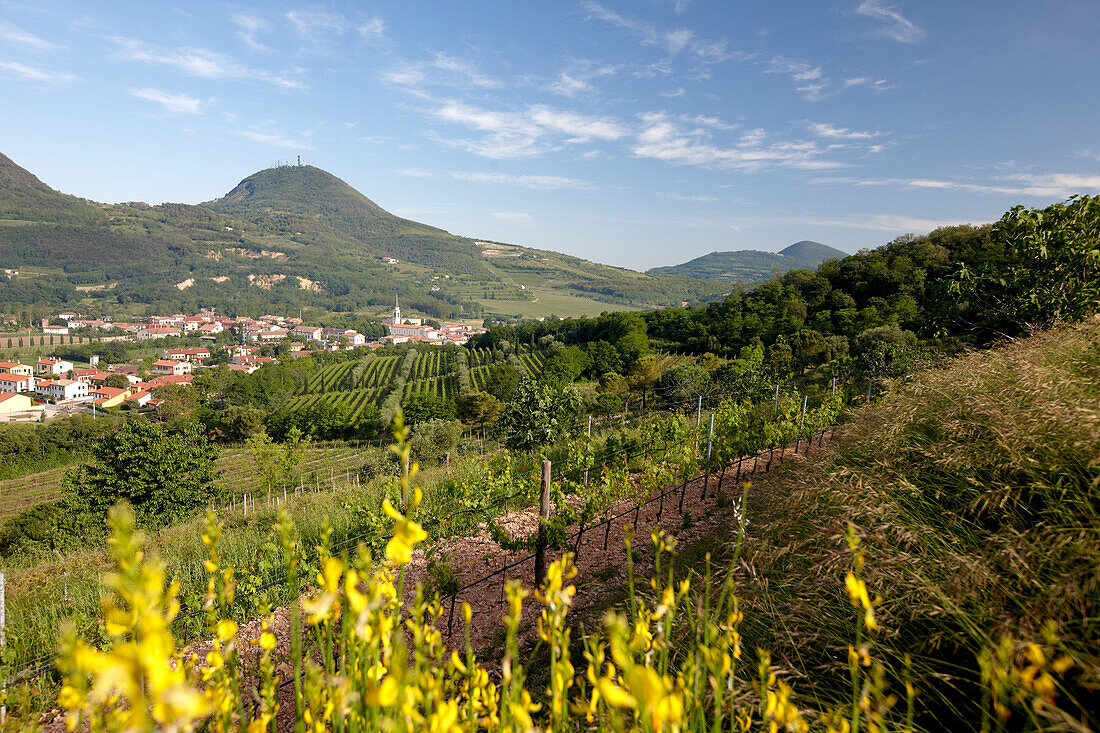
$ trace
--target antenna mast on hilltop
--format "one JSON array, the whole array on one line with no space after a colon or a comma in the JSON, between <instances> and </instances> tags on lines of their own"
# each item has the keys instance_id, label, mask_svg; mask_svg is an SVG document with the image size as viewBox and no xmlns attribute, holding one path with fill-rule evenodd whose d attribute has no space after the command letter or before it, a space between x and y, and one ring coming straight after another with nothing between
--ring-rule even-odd
<instances>
[{"instance_id":1,"label":"antenna mast on hilltop","mask_svg":"<svg viewBox=\"0 0 1100 733\"><path fill-rule=\"evenodd\" d=\"M301 160L301 156L300 153L297 157L297 164L300 168L302 164Z\"/></svg>"}]
</instances>

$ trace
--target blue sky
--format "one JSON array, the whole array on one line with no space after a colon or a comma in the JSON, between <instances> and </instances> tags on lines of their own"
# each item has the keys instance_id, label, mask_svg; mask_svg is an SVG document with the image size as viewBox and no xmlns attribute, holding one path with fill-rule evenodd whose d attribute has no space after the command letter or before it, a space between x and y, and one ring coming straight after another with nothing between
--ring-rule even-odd
<instances>
[{"instance_id":1,"label":"blue sky","mask_svg":"<svg viewBox=\"0 0 1100 733\"><path fill-rule=\"evenodd\" d=\"M740 0L563 0L552 2L368 2L319 4L0 1L0 150L61 191L103 201L198 202L220 196L251 172L298 156L339 176L390 211L465 235L548 248L635 269L672 264L718 249L777 249L810 238L851 252L948 223L993 221L1014 204L1039 205L1100 190L1100 4L1094 0L807 0L775 2Z\"/></svg>"}]
</instances>

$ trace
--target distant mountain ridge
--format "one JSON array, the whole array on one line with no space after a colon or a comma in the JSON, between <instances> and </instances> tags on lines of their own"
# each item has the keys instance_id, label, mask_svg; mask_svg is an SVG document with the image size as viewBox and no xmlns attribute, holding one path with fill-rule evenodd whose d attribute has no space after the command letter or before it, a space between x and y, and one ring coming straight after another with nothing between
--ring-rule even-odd
<instances>
[{"instance_id":1,"label":"distant mountain ridge","mask_svg":"<svg viewBox=\"0 0 1100 733\"><path fill-rule=\"evenodd\" d=\"M768 279L777 270L781 273L803 268L814 269L827 259L847 257L847 252L810 240L801 240L776 253L752 250L713 252L682 264L655 268L645 271L650 275L672 275L731 283L754 284Z\"/></svg>"},{"instance_id":2,"label":"distant mountain ridge","mask_svg":"<svg viewBox=\"0 0 1100 733\"><path fill-rule=\"evenodd\" d=\"M378 313L398 295L411 312L437 318L475 317L483 313L549 315L559 308L595 314L612 306L651 308L719 298L727 289L720 283L671 275L650 276L628 269L602 265L559 253L453 235L436 227L395 216L331 173L309 165L275 167L250 174L224 196L199 204L102 204L58 192L0 153L0 267L21 269L40 276L0 281L0 304L69 307L95 312L124 309L173 313L207 306L240 313L315 307L334 312Z\"/></svg>"}]
</instances>

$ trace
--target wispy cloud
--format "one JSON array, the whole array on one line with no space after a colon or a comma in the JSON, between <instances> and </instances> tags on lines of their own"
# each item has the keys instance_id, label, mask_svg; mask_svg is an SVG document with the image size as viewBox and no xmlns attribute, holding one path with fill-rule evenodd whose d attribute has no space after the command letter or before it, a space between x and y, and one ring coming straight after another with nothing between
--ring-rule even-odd
<instances>
[{"instance_id":1,"label":"wispy cloud","mask_svg":"<svg viewBox=\"0 0 1100 733\"><path fill-rule=\"evenodd\" d=\"M504 88L504 83L483 73L472 62L443 53L436 53L430 60L413 63L403 63L391 68L383 73L382 80L413 90L426 86L468 90L473 89L483 90Z\"/></svg>"},{"instance_id":2,"label":"wispy cloud","mask_svg":"<svg viewBox=\"0 0 1100 733\"><path fill-rule=\"evenodd\" d=\"M566 97L574 97L578 95L594 91L595 87L591 82L597 78L614 75L617 70L615 66L597 63L587 59L577 59L569 67L561 72L558 79L547 86L548 90Z\"/></svg>"},{"instance_id":3,"label":"wispy cloud","mask_svg":"<svg viewBox=\"0 0 1100 733\"><path fill-rule=\"evenodd\" d=\"M527 213L523 212L489 212L492 217L500 221L513 224L528 226L534 225L535 221L534 217Z\"/></svg>"},{"instance_id":4,"label":"wispy cloud","mask_svg":"<svg viewBox=\"0 0 1100 733\"><path fill-rule=\"evenodd\" d=\"M198 47L168 49L130 38L114 38L124 58L133 61L169 66L189 75L205 78L224 80L258 80L288 89L302 90L307 87L301 80L290 74L282 73L278 74L250 67L225 54Z\"/></svg>"},{"instance_id":5,"label":"wispy cloud","mask_svg":"<svg viewBox=\"0 0 1100 733\"><path fill-rule=\"evenodd\" d=\"M49 51L59 47L55 44L47 41L7 21L0 20L0 40L18 44L25 47L38 51Z\"/></svg>"},{"instance_id":6,"label":"wispy cloud","mask_svg":"<svg viewBox=\"0 0 1100 733\"><path fill-rule=\"evenodd\" d=\"M689 195L674 193L666 193L660 192L656 194L658 197L681 201L694 202L710 202L719 201L718 197L707 195Z\"/></svg>"},{"instance_id":7,"label":"wispy cloud","mask_svg":"<svg viewBox=\"0 0 1100 733\"><path fill-rule=\"evenodd\" d=\"M259 41L259 35L268 29L268 22L256 14L239 14L234 16L233 21L237 28L237 35L249 48L259 51L268 52L272 50Z\"/></svg>"},{"instance_id":8,"label":"wispy cloud","mask_svg":"<svg viewBox=\"0 0 1100 733\"><path fill-rule=\"evenodd\" d=\"M343 16L334 12L318 10L293 10L287 12L284 16L294 30L306 40L312 43L322 42L331 37L342 35L348 23Z\"/></svg>"},{"instance_id":9,"label":"wispy cloud","mask_svg":"<svg viewBox=\"0 0 1100 733\"><path fill-rule=\"evenodd\" d=\"M397 171L401 175L430 179L445 177L478 184L493 184L540 190L588 190L596 187L591 182L575 178L551 175L523 174L511 174L495 172L460 171L437 171L411 168Z\"/></svg>"},{"instance_id":10,"label":"wispy cloud","mask_svg":"<svg viewBox=\"0 0 1100 733\"><path fill-rule=\"evenodd\" d=\"M78 77L68 72L56 71L37 66L17 62L0 60L0 77L18 80L56 84L74 81Z\"/></svg>"},{"instance_id":11,"label":"wispy cloud","mask_svg":"<svg viewBox=\"0 0 1100 733\"><path fill-rule=\"evenodd\" d=\"M675 164L752 171L757 171L776 167L804 170L824 170L844 167L841 163L825 159L821 148L815 141L791 140L770 142L766 131L759 129L746 131L735 143L724 145L713 144L706 130L699 128L687 130L668 114L662 112L641 114L642 127L631 150L638 157L651 158Z\"/></svg>"},{"instance_id":12,"label":"wispy cloud","mask_svg":"<svg viewBox=\"0 0 1100 733\"><path fill-rule=\"evenodd\" d=\"M687 48L700 60L710 63L720 62L741 55L727 50L726 43L722 41L714 41L698 38L694 32L686 28L679 28L672 30L658 29L654 24L631 15L617 12L593 0L585 0L581 6L586 13L587 19L603 21L624 31L638 38L643 45L656 47L662 49L670 59L676 57Z\"/></svg>"},{"instance_id":13,"label":"wispy cloud","mask_svg":"<svg viewBox=\"0 0 1100 733\"><path fill-rule=\"evenodd\" d=\"M256 143L273 147L286 148L300 150L311 150L315 149L309 141L308 135L297 137L261 130L253 129L249 130L238 131L238 134Z\"/></svg>"},{"instance_id":14,"label":"wispy cloud","mask_svg":"<svg viewBox=\"0 0 1100 733\"><path fill-rule=\"evenodd\" d=\"M877 24L871 32L872 36L888 39L903 43L911 43L921 40L926 35L922 26L906 17L894 6L889 4L884 0L863 0L854 12L871 19Z\"/></svg>"},{"instance_id":15,"label":"wispy cloud","mask_svg":"<svg viewBox=\"0 0 1100 733\"><path fill-rule=\"evenodd\" d=\"M449 142L476 154L486 157L501 159L528 157L541 154L560 144L586 143L594 140L613 141L628 135L628 129L613 119L589 116L566 110L561 110L542 105L534 105L520 112L510 112L491 110L452 100L436 106L431 112L437 119L485 133L485 137L478 140L454 140Z\"/></svg>"},{"instance_id":16,"label":"wispy cloud","mask_svg":"<svg viewBox=\"0 0 1100 733\"><path fill-rule=\"evenodd\" d=\"M822 123L808 122L808 127L811 133L818 137L834 140L855 141L868 141L883 136L884 133L877 131L866 131L852 130L845 127L841 127L828 123Z\"/></svg>"},{"instance_id":17,"label":"wispy cloud","mask_svg":"<svg viewBox=\"0 0 1100 733\"><path fill-rule=\"evenodd\" d=\"M134 88L129 91L132 96L159 104L168 111L176 113L194 114L199 112L201 100L184 94L172 94L153 88Z\"/></svg>"},{"instance_id":18,"label":"wispy cloud","mask_svg":"<svg viewBox=\"0 0 1100 733\"><path fill-rule=\"evenodd\" d=\"M383 19L376 17L372 17L360 23L357 30L364 39L373 40L384 37L387 29L387 25Z\"/></svg>"},{"instance_id":19,"label":"wispy cloud","mask_svg":"<svg viewBox=\"0 0 1100 733\"><path fill-rule=\"evenodd\" d=\"M1090 175L1059 173L1038 174L1013 174L999 177L988 183L918 178L878 178L824 177L813 179L811 183L830 184L842 184L869 187L891 186L918 190L937 190L1009 196L1031 196L1049 198L1066 198L1075 194L1100 194L1100 175Z\"/></svg>"},{"instance_id":20,"label":"wispy cloud","mask_svg":"<svg viewBox=\"0 0 1100 733\"><path fill-rule=\"evenodd\" d=\"M780 74L787 76L795 82L797 91L801 93L804 98L810 101L818 101L826 97L825 93L831 83L830 79L825 74L821 66L812 64L803 60L795 59L784 56L775 56L768 61L766 67L766 73Z\"/></svg>"}]
</instances>

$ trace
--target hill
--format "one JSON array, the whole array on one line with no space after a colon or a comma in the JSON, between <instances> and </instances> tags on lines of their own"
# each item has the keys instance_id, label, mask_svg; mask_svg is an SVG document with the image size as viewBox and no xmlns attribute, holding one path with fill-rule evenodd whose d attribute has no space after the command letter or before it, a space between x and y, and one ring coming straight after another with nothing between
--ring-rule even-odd
<instances>
[{"instance_id":1,"label":"hill","mask_svg":"<svg viewBox=\"0 0 1100 733\"><path fill-rule=\"evenodd\" d=\"M734 283L752 284L766 280L777 270L780 274L797 269L813 269L829 258L846 258L847 253L817 242L805 240L793 244L777 253L752 250L713 252L680 265L652 268L646 272L650 275L672 275Z\"/></svg>"},{"instance_id":2,"label":"hill","mask_svg":"<svg viewBox=\"0 0 1100 733\"><path fill-rule=\"evenodd\" d=\"M709 300L722 294L724 286L690 278L647 275L556 253L453 235L439 228L394 216L334 175L312 166L277 167L251 174L224 196L201 204L102 204L59 193L6 157L0 155L0 266L24 270L20 278L0 281L0 311L38 318L63 305L86 313L119 315L186 311L210 305L228 313L312 310L380 314L398 294L410 313L437 318L477 317L484 314L535 315L598 313L612 306L641 309ZM397 259L399 263L384 263L382 257Z\"/></svg>"}]
</instances>

